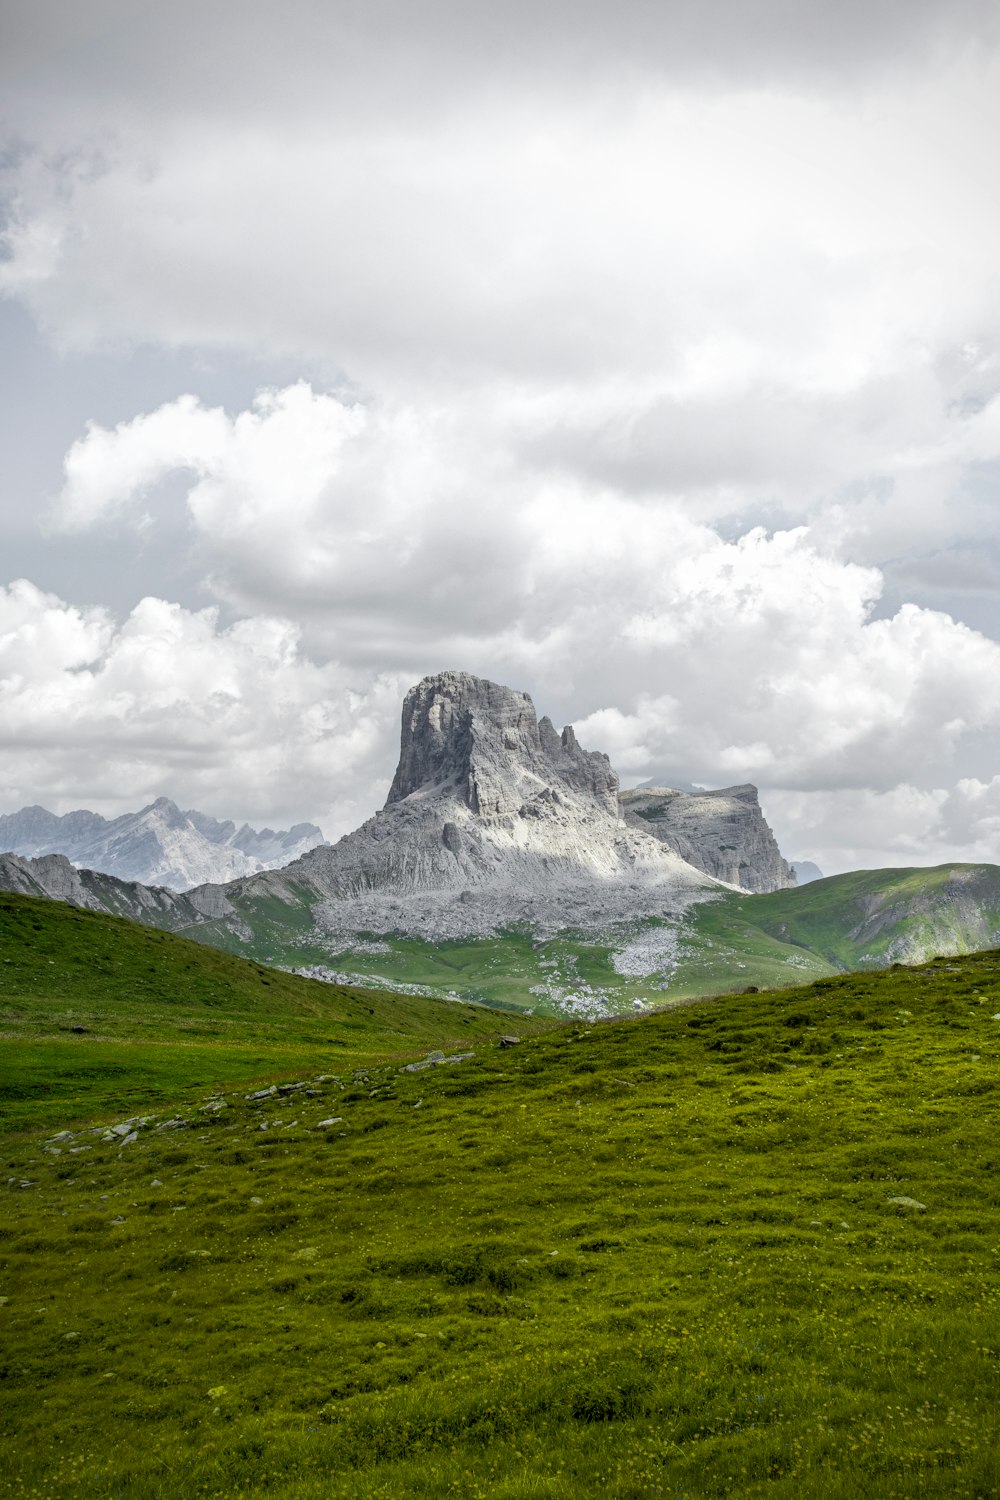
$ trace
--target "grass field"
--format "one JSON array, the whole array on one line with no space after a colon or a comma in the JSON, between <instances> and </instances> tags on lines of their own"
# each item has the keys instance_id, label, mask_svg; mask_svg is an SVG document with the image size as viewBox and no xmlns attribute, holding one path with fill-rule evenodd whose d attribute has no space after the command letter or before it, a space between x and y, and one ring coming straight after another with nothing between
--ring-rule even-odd
<instances>
[{"instance_id":1,"label":"grass field","mask_svg":"<svg viewBox=\"0 0 1000 1500\"><path fill-rule=\"evenodd\" d=\"M440 1497L641 1497L996 1497L1000 1492L996 1413L1000 1389L1000 1194L995 1109L1000 1087L1000 953L826 979L799 989L725 997L631 1020L541 1030L506 1051L481 1032L464 1062L401 1073L379 1032L398 999L348 1054L300 1073L304 1087L251 1100L220 1068L229 1050L207 1046L197 1088L176 1071L171 1100L154 1097L141 1124L142 1078L119 1113L90 1098L100 1129L79 1125L55 1141L60 1114L3 1138L5 1197L0 1285L5 1399L3 1493L24 1497ZM231 989L227 1015L242 1029L293 1026L294 1002L257 978L242 1002ZM135 991L118 1013L117 1056L143 1052L148 1003L171 1046L168 1001ZM5 999L40 1015L45 919L36 912L35 957ZM189 997L178 1000L178 1017L203 1014ZM98 1045L76 1033L63 1046Z\"/></svg>"},{"instance_id":2,"label":"grass field","mask_svg":"<svg viewBox=\"0 0 1000 1500\"><path fill-rule=\"evenodd\" d=\"M117 918L0 891L0 1129L63 1125L110 1109L121 1114L168 1105L190 1088L225 1087L379 1057L386 1058L423 1046L450 1049L493 1037L510 1027L510 1018L470 1005L396 996L307 980Z\"/></svg>"}]
</instances>

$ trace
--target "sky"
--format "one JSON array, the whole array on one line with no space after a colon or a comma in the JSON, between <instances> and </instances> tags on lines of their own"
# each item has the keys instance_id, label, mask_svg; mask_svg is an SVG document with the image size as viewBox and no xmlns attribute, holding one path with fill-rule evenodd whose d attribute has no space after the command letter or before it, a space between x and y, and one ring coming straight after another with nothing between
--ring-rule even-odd
<instances>
[{"instance_id":1,"label":"sky","mask_svg":"<svg viewBox=\"0 0 1000 1500\"><path fill-rule=\"evenodd\" d=\"M1000 858L1000 198L1000 0L506 0L173 0L0 0L0 809L132 811L159 797L259 826L313 820L333 839L382 805L396 762L402 693L425 673L460 668L530 692L538 710L610 756L624 783L756 784L784 854L837 870Z\"/></svg>"}]
</instances>

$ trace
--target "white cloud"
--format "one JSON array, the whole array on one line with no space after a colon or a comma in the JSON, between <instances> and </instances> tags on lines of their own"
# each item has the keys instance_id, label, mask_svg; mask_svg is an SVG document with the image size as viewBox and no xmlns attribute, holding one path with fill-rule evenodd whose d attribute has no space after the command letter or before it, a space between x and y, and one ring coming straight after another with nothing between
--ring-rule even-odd
<instances>
[{"instance_id":1,"label":"white cloud","mask_svg":"<svg viewBox=\"0 0 1000 1500\"><path fill-rule=\"evenodd\" d=\"M199 469L222 459L229 426L220 410L205 411L193 397L181 396L179 400L109 432L91 422L86 438L73 445L64 461L66 480L59 523L67 531L84 530L95 522L116 515L175 468Z\"/></svg>"},{"instance_id":2,"label":"white cloud","mask_svg":"<svg viewBox=\"0 0 1000 1500\"><path fill-rule=\"evenodd\" d=\"M445 112L409 123L393 111L304 128L299 117L184 114L95 135L88 149L23 152L10 167L11 211L0 283L30 306L58 344L76 350L128 343L195 344L319 360L341 369L378 413L432 432L453 473L484 451L491 469L462 476L482 498L510 466L637 495L670 495L705 520L738 513L820 525L845 557L880 563L978 536L987 518L966 479L1000 454L997 292L1000 228L989 148L1000 126L1000 63L965 58L938 72L896 77L874 97L640 88L614 108L580 92L569 101L459 92ZM179 423L203 455L212 440L179 405L156 416L158 432L176 450L167 422ZM89 503L82 473L74 486L81 521ZM148 463L153 435L134 432Z\"/></svg>"},{"instance_id":3,"label":"white cloud","mask_svg":"<svg viewBox=\"0 0 1000 1500\"><path fill-rule=\"evenodd\" d=\"M1000 668L1000 646L939 613L905 606L889 620L865 619L865 576L815 556L804 538L750 536L738 544L708 548L698 561L701 577L693 591L680 576L671 581L673 598L642 620L644 653L631 664L628 680L663 681L670 689L663 698L653 689L633 695L631 710L609 709L596 717L592 732L603 732L606 749L638 778L668 771L714 784L748 780L772 787L890 787L903 776L942 774L969 731L1000 726L1000 690L987 686ZM781 571L784 600L767 591ZM593 737L589 718L578 727L583 738Z\"/></svg>"},{"instance_id":4,"label":"white cloud","mask_svg":"<svg viewBox=\"0 0 1000 1500\"><path fill-rule=\"evenodd\" d=\"M83 805L110 814L132 810L161 794L217 815L272 821L322 820L328 837L352 826L382 800L398 714L400 682L386 676L368 677L359 686L337 665L318 666L302 655L296 629L286 621L258 617L221 630L213 608L193 613L158 599L144 598L120 625L100 610L79 611L22 580L0 591L0 804L8 810L36 800L59 812Z\"/></svg>"},{"instance_id":5,"label":"white cloud","mask_svg":"<svg viewBox=\"0 0 1000 1500\"><path fill-rule=\"evenodd\" d=\"M869 103L763 92L697 96L636 91L625 106L608 112L586 94L573 100L460 99L442 118L412 122L393 116L306 128L294 117L263 117L258 124L178 114L167 126L99 134L90 149L23 152L10 169L13 210L2 282L27 299L60 341L81 346L113 339L212 342L333 358L354 378L384 392L389 381L462 384L470 379L565 380L584 388L610 370L626 381L722 391L748 385L848 391L918 360L922 348L976 338L991 307L1000 219L993 192L990 147L998 122L996 66L965 65L929 82L922 77Z\"/></svg>"},{"instance_id":6,"label":"white cloud","mask_svg":"<svg viewBox=\"0 0 1000 1500\"><path fill-rule=\"evenodd\" d=\"M540 435L552 431L554 401L472 393L446 401L349 403L302 383L260 393L252 408L231 416L186 396L109 430L93 424L65 458L65 482L50 523L68 531L123 517L142 522L144 498L167 476L188 474L187 508L216 592L242 611L272 610L302 620L315 642L332 643L324 624L351 629L344 651L400 652L405 663L435 647L455 649L512 630L529 640L567 629L567 611L579 608L584 629L592 616L647 643L689 627L657 607L663 580L690 538L716 537L698 523L714 516L684 485L635 488L625 476L553 462ZM989 497L956 496L939 469L919 527L915 527L905 488L828 507L805 505L811 552L832 559L879 550L859 544L867 537L909 537L919 558L964 515L971 529L989 507ZM739 551L746 590L773 589L775 610L794 612L799 635L813 606L811 591L820 586L829 609L833 599L814 566L804 579L786 565L787 542ZM930 430L967 421L926 401L910 417ZM867 609L879 595L878 575L868 572L869 583L850 594L844 608ZM993 401L969 417L977 446L991 427ZM710 461L709 423L693 421L690 408L679 420L689 439L701 424ZM622 619L622 588L639 604ZM827 450L848 443L839 429ZM404 628L393 647L393 622Z\"/></svg>"},{"instance_id":7,"label":"white cloud","mask_svg":"<svg viewBox=\"0 0 1000 1500\"><path fill-rule=\"evenodd\" d=\"M770 790L765 797L766 810L789 857L812 858L814 849L821 852L820 864L826 874L879 866L928 866L953 862L1000 862L1000 776L986 782L966 777L947 787L920 788L906 781L883 791L860 789L805 793Z\"/></svg>"},{"instance_id":8,"label":"white cloud","mask_svg":"<svg viewBox=\"0 0 1000 1500\"><path fill-rule=\"evenodd\" d=\"M141 503L149 488L175 472L188 473L187 510L217 593L242 610L275 609L298 616L325 647L369 660L376 650L390 660L499 631L516 610L522 561L531 544L529 493L504 474L504 454L477 447L484 433L465 434L453 413L350 405L301 384L260 394L252 409L231 417L184 397L110 431L94 425L66 456L64 486L50 524L72 531L122 517L142 519Z\"/></svg>"},{"instance_id":9,"label":"white cloud","mask_svg":"<svg viewBox=\"0 0 1000 1500\"><path fill-rule=\"evenodd\" d=\"M891 621L865 622L864 602L877 580L811 556L805 538L753 536L736 545L690 536L669 588L683 626L673 639L638 643L623 633L605 646L585 684L617 682L617 698L632 708L600 707L576 725L583 744L605 750L629 783L671 764L712 784L754 778L763 785L763 804L787 854L817 859L827 873L860 866L996 859L1000 848L1000 776L918 787L907 779L918 743L925 763L944 758L964 725L998 726L1000 702L982 700L978 687L997 666L998 647L938 615L908 609ZM219 815L283 823L311 817L334 836L355 826L382 802L395 759L399 704L409 678L315 663L303 655L295 628L280 619L249 618L223 630L213 609L193 613L147 598L120 624L99 610L79 611L21 581L0 592L0 803L9 809L38 800L60 812L83 804L113 815L164 794ZM521 670L497 674L534 688L539 711L557 711L583 633L576 619L571 630L546 641L480 641L480 650L521 657ZM799 635L788 632L796 582L810 591L811 626ZM760 557L769 553L765 567L785 574L785 604L760 576ZM671 686L655 695L636 687L652 679ZM849 784L830 789L839 765ZM776 683L769 674L777 659L785 676ZM597 631L582 649L601 651Z\"/></svg>"}]
</instances>

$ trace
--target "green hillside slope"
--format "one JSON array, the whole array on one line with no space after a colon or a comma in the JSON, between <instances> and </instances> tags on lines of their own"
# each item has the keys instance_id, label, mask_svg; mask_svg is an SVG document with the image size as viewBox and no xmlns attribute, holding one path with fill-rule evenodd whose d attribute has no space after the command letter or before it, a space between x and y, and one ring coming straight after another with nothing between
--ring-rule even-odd
<instances>
[{"instance_id":1,"label":"green hillside slope","mask_svg":"<svg viewBox=\"0 0 1000 1500\"><path fill-rule=\"evenodd\" d=\"M503 1051L480 1040L472 1059L414 1073L393 1066L333 1068L306 1088L258 1099L179 1088L164 1119L136 1123L129 1144L109 1130L126 1111L52 1140L53 1128L2 1141L7 1181L0 1255L0 1365L5 1373L6 1492L66 1498L231 1497L550 1500L780 1496L779 1500L992 1497L1000 1493L995 1414L1000 1396L1000 1169L993 1107L1000 1094L1000 953L832 978L798 989L709 1000L633 1020L557 1027ZM253 1025L293 1004L254 990ZM138 1112L151 1081L138 1075L128 1113ZM157 1078L148 1108L165 1109Z\"/></svg>"},{"instance_id":2,"label":"green hillside slope","mask_svg":"<svg viewBox=\"0 0 1000 1500\"><path fill-rule=\"evenodd\" d=\"M59 903L0 892L0 1124L69 1121L100 1109L150 1108L192 1085L218 1087L284 1071L300 1072L427 1047L450 1049L493 1037L510 1025L510 1019L477 1007L325 984L281 972L123 919L87 912Z\"/></svg>"},{"instance_id":3,"label":"green hillside slope","mask_svg":"<svg viewBox=\"0 0 1000 1500\"><path fill-rule=\"evenodd\" d=\"M950 864L932 868L892 869L858 871L812 882L801 888L730 900L725 906L735 922L745 922L785 944L796 945L842 969L919 962L933 955L954 955L981 950L1000 942L1000 868L994 865Z\"/></svg>"}]
</instances>

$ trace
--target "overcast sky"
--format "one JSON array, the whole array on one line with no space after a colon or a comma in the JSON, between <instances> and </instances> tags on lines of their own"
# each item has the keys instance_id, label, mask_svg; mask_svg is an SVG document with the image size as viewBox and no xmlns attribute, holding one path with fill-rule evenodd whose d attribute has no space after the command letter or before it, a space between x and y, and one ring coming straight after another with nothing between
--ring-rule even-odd
<instances>
[{"instance_id":1,"label":"overcast sky","mask_svg":"<svg viewBox=\"0 0 1000 1500\"><path fill-rule=\"evenodd\" d=\"M624 781L755 782L786 856L814 859L826 870L1000 858L1000 85L1000 0L440 0L0 0L0 813L31 804L119 813L164 795L217 816L275 825L309 818L335 838L382 804L395 764L401 694L424 673L458 667L532 692L537 708L611 756Z\"/></svg>"}]
</instances>

